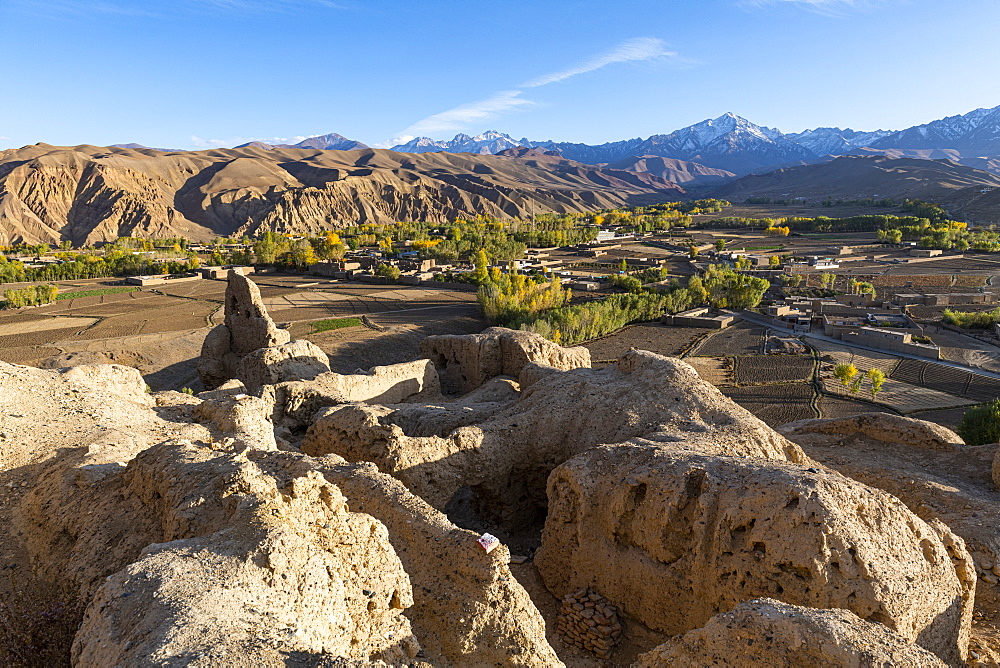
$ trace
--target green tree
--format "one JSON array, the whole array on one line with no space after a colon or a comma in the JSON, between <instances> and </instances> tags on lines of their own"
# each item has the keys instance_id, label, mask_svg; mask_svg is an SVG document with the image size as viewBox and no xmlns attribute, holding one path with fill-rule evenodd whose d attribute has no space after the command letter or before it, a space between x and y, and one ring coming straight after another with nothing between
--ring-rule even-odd
<instances>
[{"instance_id":1,"label":"green tree","mask_svg":"<svg viewBox=\"0 0 1000 668\"><path fill-rule=\"evenodd\" d=\"M619 273L623 274L627 273L628 269L628 264L625 258L622 258L619 264L618 269Z\"/></svg>"},{"instance_id":2,"label":"green tree","mask_svg":"<svg viewBox=\"0 0 1000 668\"><path fill-rule=\"evenodd\" d=\"M300 239L291 244L290 250L292 263L297 269L305 269L309 266L317 262L312 245L308 240Z\"/></svg>"},{"instance_id":3,"label":"green tree","mask_svg":"<svg viewBox=\"0 0 1000 668\"><path fill-rule=\"evenodd\" d=\"M689 257L692 259L699 257L700 251L696 245L693 244L689 246Z\"/></svg>"},{"instance_id":4,"label":"green tree","mask_svg":"<svg viewBox=\"0 0 1000 668\"><path fill-rule=\"evenodd\" d=\"M779 268L781 265L781 258L776 255L772 255L769 259L769 268Z\"/></svg>"},{"instance_id":5,"label":"green tree","mask_svg":"<svg viewBox=\"0 0 1000 668\"><path fill-rule=\"evenodd\" d=\"M692 276L689 280L686 288L691 304L695 306L699 306L705 304L709 299L709 291L705 288L703 279L698 276Z\"/></svg>"},{"instance_id":6,"label":"green tree","mask_svg":"<svg viewBox=\"0 0 1000 668\"><path fill-rule=\"evenodd\" d=\"M401 270L397 267L386 263L382 263L377 268L375 272L376 276L387 278L394 281L399 279L401 275Z\"/></svg>"},{"instance_id":7,"label":"green tree","mask_svg":"<svg viewBox=\"0 0 1000 668\"><path fill-rule=\"evenodd\" d=\"M830 273L822 273L820 276L820 282L823 287L830 289L832 289L837 279L837 275Z\"/></svg>"},{"instance_id":8,"label":"green tree","mask_svg":"<svg viewBox=\"0 0 1000 668\"><path fill-rule=\"evenodd\" d=\"M965 413L956 430L968 445L981 445L1000 442L1000 398L991 402L970 408Z\"/></svg>"},{"instance_id":9,"label":"green tree","mask_svg":"<svg viewBox=\"0 0 1000 668\"><path fill-rule=\"evenodd\" d=\"M715 241L715 247L717 251L721 253L725 250L727 242L724 239L720 238Z\"/></svg>"},{"instance_id":10,"label":"green tree","mask_svg":"<svg viewBox=\"0 0 1000 668\"><path fill-rule=\"evenodd\" d=\"M277 243L275 233L266 230L258 241L253 244L253 250L259 263L270 265L275 263L277 252Z\"/></svg>"},{"instance_id":11,"label":"green tree","mask_svg":"<svg viewBox=\"0 0 1000 668\"><path fill-rule=\"evenodd\" d=\"M834 368L833 375L842 382L845 387L848 386L858 373L857 367L851 363L839 363Z\"/></svg>"}]
</instances>

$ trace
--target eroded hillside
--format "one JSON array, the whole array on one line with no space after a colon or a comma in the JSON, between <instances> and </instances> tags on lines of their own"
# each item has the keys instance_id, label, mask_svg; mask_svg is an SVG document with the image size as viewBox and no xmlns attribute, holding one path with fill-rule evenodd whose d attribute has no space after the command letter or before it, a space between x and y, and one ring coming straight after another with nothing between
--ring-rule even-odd
<instances>
[{"instance_id":1,"label":"eroded hillside","mask_svg":"<svg viewBox=\"0 0 1000 668\"><path fill-rule=\"evenodd\" d=\"M254 233L264 230L305 234L357 224L415 220L440 221L483 214L509 218L547 212L577 212L627 204L675 199L684 193L677 185L653 175L601 168L560 159L437 153L417 155L381 150L329 151L310 149L264 149L252 146L237 149L167 153L146 149L84 146L62 147L38 144L0 152L0 244L72 241L77 245L113 240L119 236L184 236L195 240Z\"/></svg>"}]
</instances>

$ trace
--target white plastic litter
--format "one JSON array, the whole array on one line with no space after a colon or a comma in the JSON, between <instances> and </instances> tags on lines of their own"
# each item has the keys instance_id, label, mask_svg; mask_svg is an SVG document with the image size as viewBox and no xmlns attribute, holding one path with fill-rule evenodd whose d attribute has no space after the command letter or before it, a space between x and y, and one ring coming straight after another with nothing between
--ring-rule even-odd
<instances>
[{"instance_id":1,"label":"white plastic litter","mask_svg":"<svg viewBox=\"0 0 1000 668\"><path fill-rule=\"evenodd\" d=\"M476 541L486 553L490 553L495 548L500 545L500 541L493 535L485 533Z\"/></svg>"}]
</instances>

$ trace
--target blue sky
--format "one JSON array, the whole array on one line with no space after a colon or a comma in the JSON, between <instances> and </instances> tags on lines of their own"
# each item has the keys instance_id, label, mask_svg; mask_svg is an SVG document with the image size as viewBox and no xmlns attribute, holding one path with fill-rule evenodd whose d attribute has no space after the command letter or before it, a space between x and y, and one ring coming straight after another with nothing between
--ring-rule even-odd
<instances>
[{"instance_id":1,"label":"blue sky","mask_svg":"<svg viewBox=\"0 0 1000 668\"><path fill-rule=\"evenodd\" d=\"M1000 0L479 0L463 2L427 0L110 0L4 0L0 5L0 40L7 56L0 81L0 149L43 141L60 145L136 142L170 149L229 146L253 139L283 140L334 132L377 146L411 134L442 138L496 128L518 137L596 143L666 132L730 111L788 133L818 126L897 129L1000 103L996 34L1000 24Z\"/></svg>"}]
</instances>

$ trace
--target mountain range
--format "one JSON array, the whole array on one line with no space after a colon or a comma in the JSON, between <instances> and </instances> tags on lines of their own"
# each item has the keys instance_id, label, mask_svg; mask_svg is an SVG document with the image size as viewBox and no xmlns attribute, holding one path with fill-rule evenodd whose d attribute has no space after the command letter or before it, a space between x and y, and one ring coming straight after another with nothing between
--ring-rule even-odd
<instances>
[{"instance_id":1,"label":"mountain range","mask_svg":"<svg viewBox=\"0 0 1000 668\"><path fill-rule=\"evenodd\" d=\"M520 148L496 155L433 153L418 155L373 148L347 151L250 146L234 149L165 153L150 148L34 145L0 152L0 245L70 241L78 245L113 240L120 236L185 237L195 240L256 233L265 230L307 235L357 224L417 220L442 222L482 214L508 218L548 212L567 213L683 199L686 191L656 175L581 164L541 150Z\"/></svg>"},{"instance_id":2,"label":"mountain range","mask_svg":"<svg viewBox=\"0 0 1000 668\"><path fill-rule=\"evenodd\" d=\"M881 130L869 131L824 127L786 134L730 113L668 133L593 145L578 143L518 139L494 130L475 136L460 134L451 140L437 140L421 137L393 147L396 151L417 153L440 152L496 153L517 146L554 150L569 159L590 164L619 164L645 155L697 163L704 167L744 175L797 164L804 164L827 160L831 156L880 152L897 157L925 157L927 152L936 152L932 159L945 157L970 166L1000 172L1000 110L999 106L991 109L981 109L897 131Z\"/></svg>"}]
</instances>

